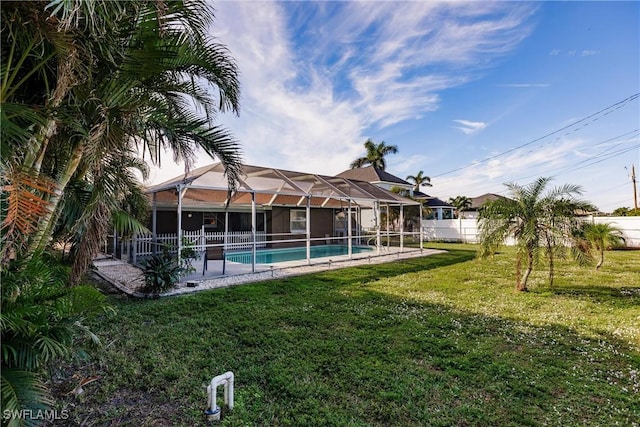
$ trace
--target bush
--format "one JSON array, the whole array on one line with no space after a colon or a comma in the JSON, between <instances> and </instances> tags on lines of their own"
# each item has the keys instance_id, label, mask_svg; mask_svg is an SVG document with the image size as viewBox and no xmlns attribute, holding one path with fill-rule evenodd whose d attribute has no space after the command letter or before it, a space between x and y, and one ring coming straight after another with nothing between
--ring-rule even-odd
<instances>
[{"instance_id":1,"label":"bush","mask_svg":"<svg viewBox=\"0 0 640 427\"><path fill-rule=\"evenodd\" d=\"M631 209L626 207L622 207L614 210L612 213L613 216L640 216L640 208L638 209Z\"/></svg>"},{"instance_id":2,"label":"bush","mask_svg":"<svg viewBox=\"0 0 640 427\"><path fill-rule=\"evenodd\" d=\"M153 294L159 294L173 287L178 281L185 268L178 263L177 257L173 256L165 249L162 253L153 255L141 261L145 282L144 291Z\"/></svg>"},{"instance_id":3,"label":"bush","mask_svg":"<svg viewBox=\"0 0 640 427\"><path fill-rule=\"evenodd\" d=\"M99 345L99 340L83 323L85 318L108 308L103 295L93 287L86 286L68 287L68 269L62 266L51 256L45 253L33 255L32 259L15 261L0 273L2 299L0 303L0 326L2 357L1 363L2 373L2 409L12 411L47 409L53 402L44 383L44 369L55 360L75 356L86 357L86 353L78 344L83 341ZM9 419L7 426L19 426L22 419Z\"/></svg>"}]
</instances>

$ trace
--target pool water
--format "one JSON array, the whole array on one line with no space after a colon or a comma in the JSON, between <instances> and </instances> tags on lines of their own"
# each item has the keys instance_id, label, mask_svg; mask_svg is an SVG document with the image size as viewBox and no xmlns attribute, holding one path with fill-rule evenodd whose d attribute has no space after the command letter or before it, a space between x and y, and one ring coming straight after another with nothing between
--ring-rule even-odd
<instances>
[{"instance_id":1,"label":"pool water","mask_svg":"<svg viewBox=\"0 0 640 427\"><path fill-rule=\"evenodd\" d=\"M256 264L270 264L289 261L303 260L307 258L306 247L295 247L297 248L265 249L256 251ZM311 258L317 258L344 255L348 254L348 245L323 245L321 246L311 246L310 251ZM227 261L245 264L252 264L251 251L244 251L228 253L225 257ZM353 254L372 251L371 247L353 246L352 249Z\"/></svg>"}]
</instances>

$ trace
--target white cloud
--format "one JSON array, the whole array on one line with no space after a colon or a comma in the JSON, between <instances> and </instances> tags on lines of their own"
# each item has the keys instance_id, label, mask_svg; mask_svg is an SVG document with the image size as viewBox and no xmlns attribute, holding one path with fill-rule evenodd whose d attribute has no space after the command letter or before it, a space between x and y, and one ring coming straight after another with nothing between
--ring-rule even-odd
<instances>
[{"instance_id":1,"label":"white cloud","mask_svg":"<svg viewBox=\"0 0 640 427\"><path fill-rule=\"evenodd\" d=\"M376 141L375 130L420 117L439 108L441 92L477 78L493 59L512 50L532 30L526 23L536 6L532 4L403 2L329 2L325 3L247 2L217 2L213 35L227 47L239 65L242 87L241 116L220 115L219 119L242 143L246 163L329 174L337 173L347 168L351 161L363 153L362 144L370 133ZM480 122L459 121L464 132L475 132L487 125ZM203 157L196 165L206 164L211 161ZM388 141L401 147L402 141Z\"/></svg>"},{"instance_id":2,"label":"white cloud","mask_svg":"<svg viewBox=\"0 0 640 427\"><path fill-rule=\"evenodd\" d=\"M567 165L573 158L576 149L583 145L584 141L578 139L557 141L554 145L549 144L518 150L507 155L498 157L487 161L479 162L454 174L443 177L432 179L433 193L444 199L461 195L475 197L488 192L497 193L504 193L505 189L504 182L516 182L520 184L526 184L541 176L550 176L555 171Z\"/></svg>"},{"instance_id":3,"label":"white cloud","mask_svg":"<svg viewBox=\"0 0 640 427\"><path fill-rule=\"evenodd\" d=\"M460 130L467 135L470 135L476 133L485 128L486 128L487 124L483 122L477 122L465 120L452 120L462 126L455 126L455 128Z\"/></svg>"},{"instance_id":4,"label":"white cloud","mask_svg":"<svg viewBox=\"0 0 640 427\"><path fill-rule=\"evenodd\" d=\"M595 50L583 50L582 52L582 56L591 56L599 54L599 52Z\"/></svg>"}]
</instances>

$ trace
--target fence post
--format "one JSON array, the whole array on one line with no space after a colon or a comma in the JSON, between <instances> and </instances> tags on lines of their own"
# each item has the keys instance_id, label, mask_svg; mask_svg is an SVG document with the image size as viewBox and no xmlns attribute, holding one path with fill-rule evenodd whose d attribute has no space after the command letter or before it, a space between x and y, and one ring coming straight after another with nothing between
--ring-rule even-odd
<instances>
[{"instance_id":1,"label":"fence post","mask_svg":"<svg viewBox=\"0 0 640 427\"><path fill-rule=\"evenodd\" d=\"M137 264L137 234L134 234L132 240L131 239L132 245L132 251L131 249L132 255L132 264L135 265Z\"/></svg>"}]
</instances>

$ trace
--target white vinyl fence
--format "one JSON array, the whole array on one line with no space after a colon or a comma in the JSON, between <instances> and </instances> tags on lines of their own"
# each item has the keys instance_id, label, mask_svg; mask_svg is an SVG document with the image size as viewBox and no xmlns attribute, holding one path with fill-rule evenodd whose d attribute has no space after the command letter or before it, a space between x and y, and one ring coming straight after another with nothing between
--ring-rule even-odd
<instances>
[{"instance_id":1,"label":"white vinyl fence","mask_svg":"<svg viewBox=\"0 0 640 427\"><path fill-rule=\"evenodd\" d=\"M479 231L476 219L453 219L451 220L423 220L422 225L423 239L430 241L445 241L471 243L479 243L478 235ZM608 223L617 228L622 232L627 247L640 247L640 217L598 217L590 216L583 220L595 223ZM514 240L510 238L504 243L507 245L514 245Z\"/></svg>"}]
</instances>

